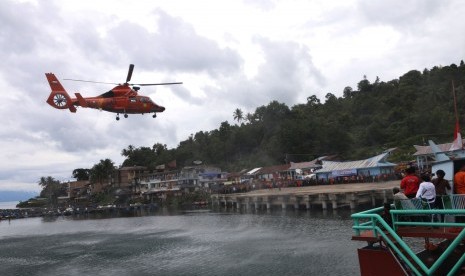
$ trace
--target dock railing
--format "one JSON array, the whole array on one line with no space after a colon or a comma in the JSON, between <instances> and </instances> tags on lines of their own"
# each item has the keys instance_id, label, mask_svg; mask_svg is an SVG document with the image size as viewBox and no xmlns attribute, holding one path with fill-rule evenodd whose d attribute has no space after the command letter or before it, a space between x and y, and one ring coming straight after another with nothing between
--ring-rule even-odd
<instances>
[{"instance_id":1,"label":"dock railing","mask_svg":"<svg viewBox=\"0 0 465 276\"><path fill-rule=\"evenodd\" d=\"M422 221L402 221L401 218L416 215L422 215L431 217L438 214L451 215L458 215L465 216L465 209L443 209L421 210L402 210L390 209L392 220L392 227L384 220L380 214L383 210L383 207L380 207L353 214L351 217L354 223L353 228L355 232L355 236L362 236L362 231L372 231L375 238L381 238L401 259L415 275L433 275L436 270L440 267L457 247L465 237L465 223L437 221L426 222ZM438 227L458 227L463 228L457 236L433 264L428 268L423 262L402 239L397 233L398 226L415 226ZM463 254L447 275L454 275L461 266L465 259L465 254Z\"/></svg>"}]
</instances>

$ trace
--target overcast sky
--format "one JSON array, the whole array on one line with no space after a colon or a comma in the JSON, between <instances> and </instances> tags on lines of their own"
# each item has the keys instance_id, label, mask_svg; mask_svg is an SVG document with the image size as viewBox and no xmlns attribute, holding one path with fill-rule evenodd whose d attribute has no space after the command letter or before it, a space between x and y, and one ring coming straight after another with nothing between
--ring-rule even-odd
<instances>
[{"instance_id":1,"label":"overcast sky","mask_svg":"<svg viewBox=\"0 0 465 276\"><path fill-rule=\"evenodd\" d=\"M316 95L322 100L328 92L340 97L345 86L356 87L365 74L372 83L378 76L382 82L395 79L409 71L456 63L465 58L465 6L462 1L424 0L315 1L311 0L159 1L54 1L50 0L24 1L3 0L0 6L0 115L3 120L0 129L0 190L40 190L36 183L41 176L51 176L67 182L75 168L90 168L102 159L109 158L118 166L124 161L120 151L130 145L137 147L162 143L173 149L191 134L216 129L224 121L234 124L233 113L237 107L246 113L275 100L291 106L306 102L307 96ZM183 81L183 86L144 87L139 91L167 109L155 119L148 115L130 115L128 119L115 120L116 114L78 107L77 113L54 109L45 102L51 90L43 73L54 72L69 93L79 92L84 96L95 96L112 89L112 85L62 81L67 78L109 82L124 82L130 63L136 64L131 82L143 83Z\"/></svg>"}]
</instances>

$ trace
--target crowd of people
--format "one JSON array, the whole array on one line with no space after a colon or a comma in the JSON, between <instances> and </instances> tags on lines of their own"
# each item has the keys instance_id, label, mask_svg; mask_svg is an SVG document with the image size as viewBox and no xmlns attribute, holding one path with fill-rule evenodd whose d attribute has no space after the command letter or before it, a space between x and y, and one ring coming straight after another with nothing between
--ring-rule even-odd
<instances>
[{"instance_id":1,"label":"crowd of people","mask_svg":"<svg viewBox=\"0 0 465 276\"><path fill-rule=\"evenodd\" d=\"M348 176L331 177L327 179L323 178L317 179L318 178L296 179L255 179L240 183L234 183L230 185L223 185L213 188L212 191L216 193L226 194L235 193L245 193L253 190L266 189L277 189L293 187L301 187L319 185L347 184L356 183L369 183L384 182L401 179L400 174L392 173L388 174L382 174L369 176L365 176L361 174Z\"/></svg>"},{"instance_id":2,"label":"crowd of people","mask_svg":"<svg viewBox=\"0 0 465 276\"><path fill-rule=\"evenodd\" d=\"M394 200L408 199L417 198L421 199L430 205L431 209L435 208L439 209L443 209L441 197L447 194L451 190L451 186L448 180L444 179L446 173L442 170L437 170L433 176L429 173L422 173L419 177L416 173L416 168L412 166L405 170L405 176L400 183L400 189L396 187L393 190L394 196ZM458 194L462 193L465 194L465 166L463 166L460 171L455 174L454 179L454 193Z\"/></svg>"},{"instance_id":3,"label":"crowd of people","mask_svg":"<svg viewBox=\"0 0 465 276\"><path fill-rule=\"evenodd\" d=\"M430 209L444 209L442 197L448 194L465 194L465 165L458 170L453 177L453 190L450 184L445 178L446 173L442 170L437 170L434 174L428 173L423 173L418 176L416 173L416 168L412 166L405 170L405 175L400 183L400 188L397 187L393 188L393 194L394 201L398 200L418 198L429 205ZM465 217L456 217L456 222L465 222Z\"/></svg>"}]
</instances>

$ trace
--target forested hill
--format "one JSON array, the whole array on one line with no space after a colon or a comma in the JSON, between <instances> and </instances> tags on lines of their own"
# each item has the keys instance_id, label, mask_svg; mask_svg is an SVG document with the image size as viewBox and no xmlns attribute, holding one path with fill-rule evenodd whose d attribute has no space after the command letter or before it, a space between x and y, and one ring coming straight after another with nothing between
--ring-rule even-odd
<instances>
[{"instance_id":1,"label":"forested hill","mask_svg":"<svg viewBox=\"0 0 465 276\"><path fill-rule=\"evenodd\" d=\"M166 145L157 143L151 147L134 148L130 146L121 152L126 158L123 165L141 165L153 168L157 165L176 160L178 167L192 164L193 160L201 160L205 164L218 165L224 170L231 171L262 166L282 164L288 161L307 161L320 156L329 155L338 155L340 160L351 160L364 159L380 153L386 149L394 147L398 148L391 161L395 162L412 159L413 145L424 145L430 138L437 143L452 142L454 132L455 120L452 87L453 80L457 97L459 119L463 127L465 123L465 66L462 60L459 66L454 64L442 67L437 66L423 71L413 70L396 79L385 82L377 80L372 83L365 78L359 82L356 88L346 87L341 98L329 93L322 100L310 94L306 102L291 107L275 101L257 108L253 114L245 114L239 109L235 110L230 122L222 122L218 129L206 132L202 131L193 134L174 149L167 149Z\"/></svg>"}]
</instances>

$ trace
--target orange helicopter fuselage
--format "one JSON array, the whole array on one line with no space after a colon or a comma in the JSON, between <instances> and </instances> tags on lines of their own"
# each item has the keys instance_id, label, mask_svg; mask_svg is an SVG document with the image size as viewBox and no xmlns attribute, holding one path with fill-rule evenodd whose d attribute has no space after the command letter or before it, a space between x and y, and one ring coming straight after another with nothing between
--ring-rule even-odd
<instances>
[{"instance_id":1,"label":"orange helicopter fuselage","mask_svg":"<svg viewBox=\"0 0 465 276\"><path fill-rule=\"evenodd\" d=\"M109 112L129 114L141 114L148 113L163 112L165 108L156 104L147 96L141 96L133 89L126 85L120 85L107 92L97 97L88 97L84 98L79 95L81 94L76 94L77 98L72 100L74 105L108 111Z\"/></svg>"},{"instance_id":2,"label":"orange helicopter fuselage","mask_svg":"<svg viewBox=\"0 0 465 276\"><path fill-rule=\"evenodd\" d=\"M125 118L129 114L137 114L154 113L155 118L156 113L163 112L165 108L153 102L150 97L138 95L137 91L126 84L118 85L111 90L95 97L82 97L80 93L75 93L76 98L71 98L53 73L46 73L46 76L52 90L52 91L46 102L53 107L59 109L68 109L72 112L76 112L76 105L85 108L90 108L102 110L110 112L125 114Z\"/></svg>"}]
</instances>

